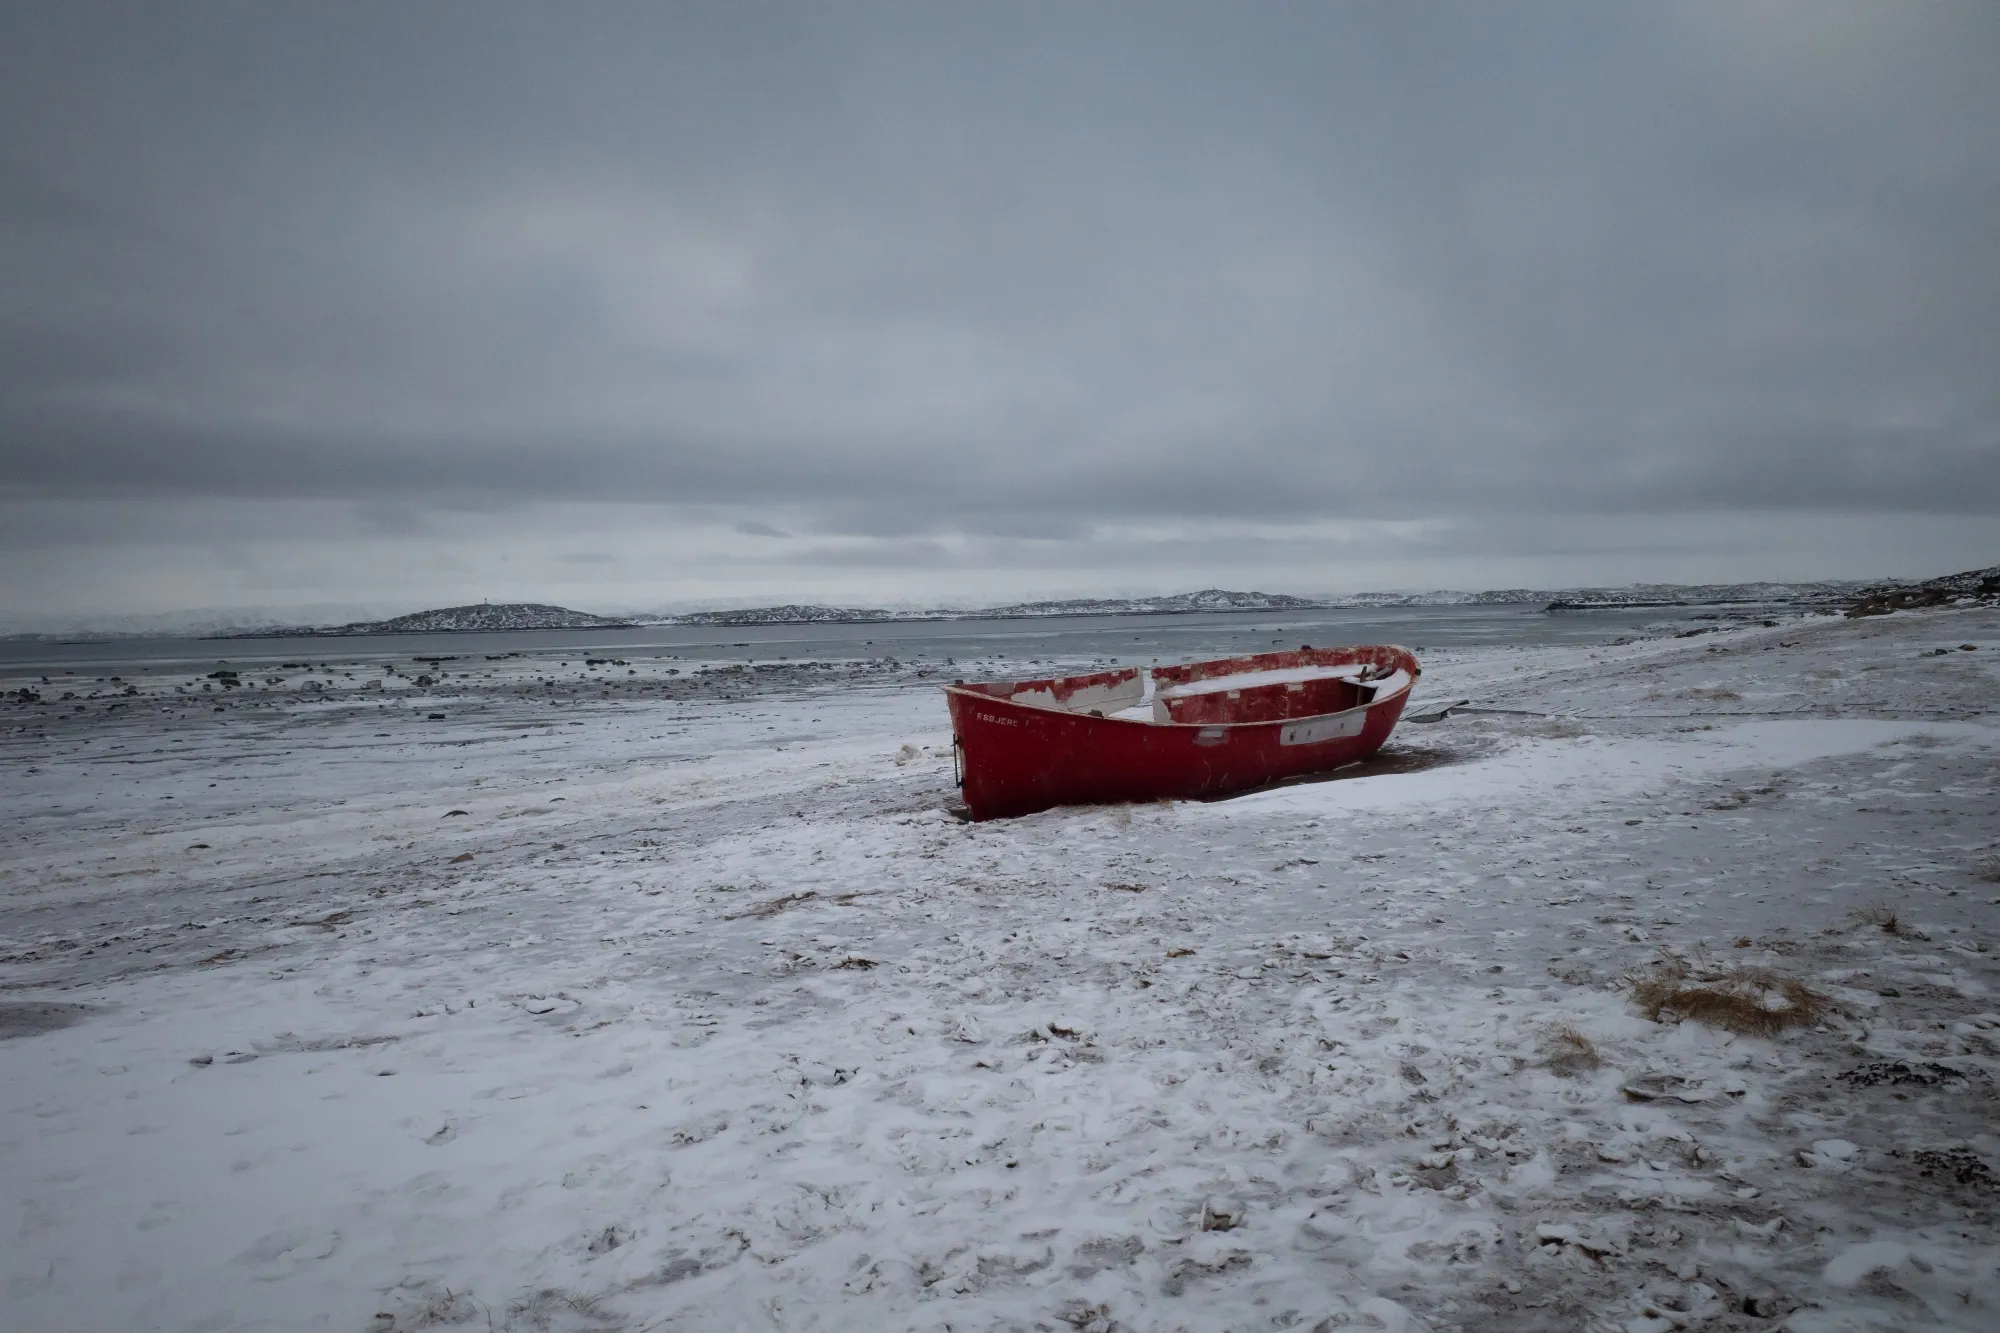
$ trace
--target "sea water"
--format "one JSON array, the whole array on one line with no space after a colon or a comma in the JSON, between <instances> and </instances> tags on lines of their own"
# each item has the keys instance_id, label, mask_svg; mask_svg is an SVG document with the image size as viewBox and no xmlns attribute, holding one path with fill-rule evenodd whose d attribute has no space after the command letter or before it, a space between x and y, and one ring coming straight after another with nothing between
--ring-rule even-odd
<instances>
[{"instance_id":1,"label":"sea water","mask_svg":"<svg viewBox=\"0 0 2000 1333\"><path fill-rule=\"evenodd\" d=\"M1728 613L1703 607L1546 612L1537 604L1288 610L1280 612L1214 612L725 627L685 625L608 629L216 638L0 639L0 675L57 670L183 670L211 664L257 669L288 662L347 663L441 658L621 656L708 661L845 660L894 658L905 661L1009 660L1175 662L1299 647L1381 643L1424 649L1607 643L1625 637L1673 633ZM1795 610L1765 607L1770 616L1795 616Z\"/></svg>"}]
</instances>

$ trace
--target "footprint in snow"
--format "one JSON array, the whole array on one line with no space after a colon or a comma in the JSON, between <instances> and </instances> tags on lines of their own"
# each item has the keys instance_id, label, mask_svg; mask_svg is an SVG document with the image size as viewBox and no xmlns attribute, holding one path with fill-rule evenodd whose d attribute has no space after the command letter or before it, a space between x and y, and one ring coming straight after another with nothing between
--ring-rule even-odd
<instances>
[{"instance_id":1,"label":"footprint in snow","mask_svg":"<svg viewBox=\"0 0 2000 1333\"><path fill-rule=\"evenodd\" d=\"M341 1233L336 1230L301 1227L279 1229L266 1234L238 1256L236 1262L250 1268L259 1281L278 1281L291 1277L301 1270L332 1256L341 1244Z\"/></svg>"},{"instance_id":2,"label":"footprint in snow","mask_svg":"<svg viewBox=\"0 0 2000 1333\"><path fill-rule=\"evenodd\" d=\"M1379 1325L1387 1333L1425 1333L1426 1325L1412 1315L1405 1307L1394 1301L1378 1296L1365 1299L1356 1307L1357 1313Z\"/></svg>"}]
</instances>

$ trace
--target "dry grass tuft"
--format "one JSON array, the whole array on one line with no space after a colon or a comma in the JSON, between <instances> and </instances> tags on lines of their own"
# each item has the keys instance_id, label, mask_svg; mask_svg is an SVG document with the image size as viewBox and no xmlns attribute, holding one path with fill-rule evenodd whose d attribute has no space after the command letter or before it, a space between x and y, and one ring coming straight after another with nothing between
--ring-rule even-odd
<instances>
[{"instance_id":1,"label":"dry grass tuft","mask_svg":"<svg viewBox=\"0 0 2000 1333\"><path fill-rule=\"evenodd\" d=\"M1684 962L1660 966L1652 975L1630 979L1634 1000L1650 1020L1660 1022L1691 1020L1744 1035L1773 1036L1788 1028L1816 1024L1828 1009L1827 999L1797 979L1763 968L1734 968L1695 976Z\"/></svg>"},{"instance_id":2,"label":"dry grass tuft","mask_svg":"<svg viewBox=\"0 0 2000 1333\"><path fill-rule=\"evenodd\" d=\"M536 1333L610 1333L624 1324L623 1320L603 1306L602 1298L555 1288L546 1288L511 1303L507 1309L509 1330L531 1330Z\"/></svg>"},{"instance_id":3,"label":"dry grass tuft","mask_svg":"<svg viewBox=\"0 0 2000 1333\"><path fill-rule=\"evenodd\" d=\"M1744 808L1752 804L1757 797L1775 795L1781 790L1777 782L1758 787L1734 790L1719 798L1707 803L1706 808L1717 811L1727 811Z\"/></svg>"},{"instance_id":4,"label":"dry grass tuft","mask_svg":"<svg viewBox=\"0 0 2000 1333\"><path fill-rule=\"evenodd\" d=\"M1873 925L1889 935L1899 935L1904 930L1896 907L1886 904L1878 904L1865 908L1857 909L1852 916L1858 925Z\"/></svg>"},{"instance_id":5,"label":"dry grass tuft","mask_svg":"<svg viewBox=\"0 0 2000 1333\"><path fill-rule=\"evenodd\" d=\"M1547 1038L1548 1055L1544 1062L1549 1071L1563 1077L1573 1077L1598 1069L1602 1062L1595 1044L1579 1030L1569 1025L1561 1025L1551 1030Z\"/></svg>"},{"instance_id":6,"label":"dry grass tuft","mask_svg":"<svg viewBox=\"0 0 2000 1333\"><path fill-rule=\"evenodd\" d=\"M723 917L727 920L737 920L772 917L792 907L817 899L820 895L815 891L807 890L790 894L758 904L740 913Z\"/></svg>"},{"instance_id":7,"label":"dry grass tuft","mask_svg":"<svg viewBox=\"0 0 2000 1333\"><path fill-rule=\"evenodd\" d=\"M470 1293L427 1285L419 1289L422 1299L406 1306L398 1312L384 1311L376 1314L369 1333L402 1333L441 1327L470 1325L479 1322L491 1325L491 1312Z\"/></svg>"}]
</instances>

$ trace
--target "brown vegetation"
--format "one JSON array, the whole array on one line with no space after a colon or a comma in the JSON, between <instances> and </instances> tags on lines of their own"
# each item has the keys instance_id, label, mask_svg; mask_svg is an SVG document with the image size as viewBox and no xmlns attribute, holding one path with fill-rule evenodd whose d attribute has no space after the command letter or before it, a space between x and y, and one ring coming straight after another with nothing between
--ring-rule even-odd
<instances>
[{"instance_id":1,"label":"brown vegetation","mask_svg":"<svg viewBox=\"0 0 2000 1333\"><path fill-rule=\"evenodd\" d=\"M1579 1030L1570 1025L1561 1025L1551 1030L1547 1039L1548 1055L1544 1062L1548 1069L1559 1076L1572 1077L1598 1069L1602 1062L1595 1044Z\"/></svg>"},{"instance_id":2,"label":"brown vegetation","mask_svg":"<svg viewBox=\"0 0 2000 1333\"><path fill-rule=\"evenodd\" d=\"M1888 934L1895 935L1901 934L1903 929L1898 910L1893 906L1886 904L1878 904L1856 910L1852 916L1859 925L1873 925Z\"/></svg>"},{"instance_id":3,"label":"brown vegetation","mask_svg":"<svg viewBox=\"0 0 2000 1333\"><path fill-rule=\"evenodd\" d=\"M1763 968L1732 968L1696 976L1684 962L1663 963L1652 975L1630 979L1634 1000L1650 1020L1657 1022L1691 1020L1745 1035L1772 1036L1790 1027L1811 1025L1819 1020L1828 1008L1826 998L1794 978Z\"/></svg>"},{"instance_id":4,"label":"brown vegetation","mask_svg":"<svg viewBox=\"0 0 2000 1333\"><path fill-rule=\"evenodd\" d=\"M727 916L724 920L736 920L771 917L794 906L817 899L820 895L815 891L807 890L790 894L761 903L743 912Z\"/></svg>"}]
</instances>

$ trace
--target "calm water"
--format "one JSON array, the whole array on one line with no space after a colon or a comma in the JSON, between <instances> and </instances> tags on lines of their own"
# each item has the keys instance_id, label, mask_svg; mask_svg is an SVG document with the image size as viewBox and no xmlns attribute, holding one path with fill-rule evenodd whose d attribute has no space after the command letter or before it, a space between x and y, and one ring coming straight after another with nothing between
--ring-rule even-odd
<instances>
[{"instance_id":1,"label":"calm water","mask_svg":"<svg viewBox=\"0 0 2000 1333\"><path fill-rule=\"evenodd\" d=\"M455 655L476 660L485 655L668 657L698 660L851 659L1118 658L1130 663L1195 659L1309 644L1395 643L1421 651L1426 648L1604 643L1623 636L1684 627L1702 608L1545 613L1536 605L1337 609L1279 613L1207 613L873 624L740 627L657 627L638 629L235 639L132 638L81 643L0 638L0 672L102 669L171 671L221 663L240 666L287 662L366 662Z\"/></svg>"}]
</instances>

